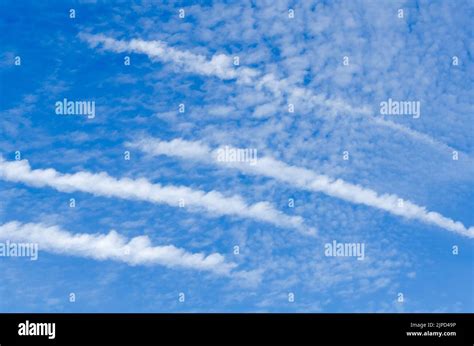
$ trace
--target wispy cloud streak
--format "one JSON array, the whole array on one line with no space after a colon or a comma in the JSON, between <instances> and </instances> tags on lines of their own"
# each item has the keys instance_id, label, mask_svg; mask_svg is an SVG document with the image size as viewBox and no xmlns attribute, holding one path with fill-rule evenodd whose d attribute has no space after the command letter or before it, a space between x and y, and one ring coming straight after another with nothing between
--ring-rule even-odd
<instances>
[{"instance_id":1,"label":"wispy cloud streak","mask_svg":"<svg viewBox=\"0 0 474 346\"><path fill-rule=\"evenodd\" d=\"M101 45L103 49L118 53L131 52L146 54L149 58L167 63L170 62L189 72L210 76L215 76L224 80L237 78L237 72L233 67L233 62L232 58L224 54L216 54L209 60L205 56L197 54L184 50L179 50L169 46L167 43L157 40L151 41L147 41L139 39L133 39L129 41L123 40L117 40L101 34L95 35L80 33L79 38L89 43L92 48Z\"/></svg>"},{"instance_id":2,"label":"wispy cloud streak","mask_svg":"<svg viewBox=\"0 0 474 346\"><path fill-rule=\"evenodd\" d=\"M289 216L277 210L269 202L260 202L249 205L238 195L227 197L214 190L207 192L186 187L169 185L165 186L151 182L144 178L134 179L126 178L116 179L103 172L99 173L80 172L72 174L63 174L53 169L31 169L27 160L15 161L6 161L0 157L0 179L13 182L19 182L36 187L48 186L62 192L69 192L78 191L90 193L98 196L113 197L131 200L142 200L157 204L165 204L175 207L182 205L193 210L206 211L210 214L233 216L267 222L279 227L295 228L309 234L315 230L305 227L303 218L298 216Z\"/></svg>"},{"instance_id":3,"label":"wispy cloud streak","mask_svg":"<svg viewBox=\"0 0 474 346\"><path fill-rule=\"evenodd\" d=\"M181 139L175 139L170 142L150 138L127 144L132 147L137 148L148 154L174 156L186 159L197 160L209 163L213 163L235 168L247 173L268 177L278 180L305 190L319 192L353 203L365 205L386 211L394 215L401 216L408 219L414 219L443 228L467 237L474 238L474 227L467 228L461 222L455 221L436 212L429 211L425 208L407 200L403 200L399 196L392 194L379 194L375 191L340 179L336 179L316 173L308 169L287 164L269 157L259 157L257 165L242 165L234 163L221 163L216 160L218 149L212 149L201 142L186 141Z\"/></svg>"},{"instance_id":4,"label":"wispy cloud streak","mask_svg":"<svg viewBox=\"0 0 474 346\"><path fill-rule=\"evenodd\" d=\"M432 146L440 150L447 148L454 150L446 144L432 138L428 135L412 129L404 125L375 117L373 108L366 105L359 107L351 105L341 99L329 97L322 93L316 94L312 91L298 86L286 79L279 78L273 73L265 73L253 68L233 66L233 58L225 54L216 54L209 60L206 56L170 47L167 43L158 40L148 41L139 39L125 40L119 40L100 34L92 34L80 32L78 37L87 43L93 48L100 46L105 50L112 51L117 53L132 52L146 55L151 59L173 64L189 72L215 77L225 80L236 80L238 84L251 86L258 90L267 91L281 103L284 99L288 103L297 104L300 110L310 112L315 106L324 108L324 114L334 116L340 114L347 114L353 117L366 119L377 125L387 127L393 130L401 132L416 140ZM268 115L266 111L257 110L253 113L258 116ZM260 105L264 108L267 105Z\"/></svg>"},{"instance_id":5,"label":"wispy cloud streak","mask_svg":"<svg viewBox=\"0 0 474 346\"><path fill-rule=\"evenodd\" d=\"M360 114L370 114L370 109L366 107L359 108L351 106L339 99L333 99L321 94L317 95L306 89L295 86L286 79L280 79L272 73L265 74L253 68L233 66L233 58L224 54L214 54L210 60L205 56L196 54L191 52L170 47L167 43L158 40L148 41L139 39L125 40L119 40L100 34L79 33L79 38L88 43L90 47L95 48L100 46L102 49L118 53L131 52L147 55L151 59L173 64L187 71L207 76L213 76L225 80L235 80L240 84L254 87L258 90L264 90L280 100L284 97L291 101L310 107L315 105L327 107L331 113L348 112Z\"/></svg>"},{"instance_id":6,"label":"wispy cloud streak","mask_svg":"<svg viewBox=\"0 0 474 346\"><path fill-rule=\"evenodd\" d=\"M58 226L49 226L38 223L22 223L14 221L0 225L0 240L5 241L34 243L38 244L38 250L57 254L83 257L98 260L111 260L125 263L131 265L161 265L171 268L184 268L202 271L209 271L221 275L230 275L238 265L226 262L224 256L218 253L213 253L207 256L201 253L191 253L172 245L160 246L152 246L150 239L146 236L139 236L129 239L119 234L113 230L106 234L71 233L62 229Z\"/></svg>"}]
</instances>

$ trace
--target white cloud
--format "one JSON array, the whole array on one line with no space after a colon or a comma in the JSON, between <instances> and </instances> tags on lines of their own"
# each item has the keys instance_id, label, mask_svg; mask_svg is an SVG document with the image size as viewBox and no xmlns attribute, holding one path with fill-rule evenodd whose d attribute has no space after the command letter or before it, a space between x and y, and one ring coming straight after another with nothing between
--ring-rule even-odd
<instances>
[{"instance_id":1,"label":"white cloud","mask_svg":"<svg viewBox=\"0 0 474 346\"><path fill-rule=\"evenodd\" d=\"M392 194L379 194L373 190L341 180L318 174L308 169L287 164L269 157L259 157L257 165L239 165L228 163L224 165L252 174L269 177L309 191L322 192L330 196L354 203L361 204L380 209L395 215L417 220L443 228L474 239L474 227L467 228L460 222L455 221L436 212L429 211L425 208L407 200L403 200L403 206L399 205L400 196ZM217 149L213 150L200 142L194 142L179 140L168 142L152 139L147 139L130 144L130 145L150 154L159 155L177 156L182 158L198 160L213 163L218 161L214 159L217 154ZM179 148L175 149L178 144Z\"/></svg>"},{"instance_id":2,"label":"white cloud","mask_svg":"<svg viewBox=\"0 0 474 346\"><path fill-rule=\"evenodd\" d=\"M280 106L278 103L268 103L260 105L254 110L253 115L258 118L263 117L271 116L279 111L277 110L282 108Z\"/></svg>"},{"instance_id":3,"label":"white cloud","mask_svg":"<svg viewBox=\"0 0 474 346\"><path fill-rule=\"evenodd\" d=\"M119 40L100 34L79 33L79 38L85 41L93 48L101 45L103 49L119 53L130 52L145 54L151 59L157 59L163 62L172 63L186 71L208 76L215 76L224 80L235 80L239 84L253 87L258 91L268 92L276 101L263 103L254 110L253 115L257 117L268 116L271 112L275 113L279 106L278 102L286 101L297 105L299 110L307 113L311 112L317 107L322 107L323 112L317 112L312 115L333 116L340 114L348 115L352 117L364 119L378 125L388 127L393 130L401 132L415 140L431 145L440 149L450 146L437 140L432 140L430 136L406 126L386 119L380 119L375 116L372 107L366 105L359 107L351 105L342 99L334 96L330 97L323 92L316 94L312 90L297 86L294 81L277 77L274 73L263 73L257 69L244 67L235 67L231 56L223 54L214 54L210 60L205 56L174 48L161 41L147 41L139 39L125 40ZM341 77L339 73L334 72L334 78ZM345 69L352 70L355 66L351 65Z\"/></svg>"},{"instance_id":4,"label":"white cloud","mask_svg":"<svg viewBox=\"0 0 474 346\"><path fill-rule=\"evenodd\" d=\"M279 227L295 228L303 232L314 233L314 229L308 229L304 226L302 217L296 216L289 216L277 210L269 202L260 202L249 205L238 195L227 197L214 190L207 192L180 186L154 184L143 178L135 179L126 178L116 179L103 172L99 173L80 172L72 174L63 174L53 169L36 169L32 170L27 160L15 161L6 161L0 158L0 179L15 182L21 182L31 186L38 187L48 186L62 192L80 191L90 193L97 196L114 197L131 200L142 200L157 204L165 204L179 208L181 202L184 202L184 206L199 210L204 210L211 214L233 216L267 222ZM198 151L188 151L184 150L182 155L198 155ZM170 147L179 148L180 142L173 142Z\"/></svg>"},{"instance_id":5,"label":"white cloud","mask_svg":"<svg viewBox=\"0 0 474 346\"><path fill-rule=\"evenodd\" d=\"M113 230L106 234L89 234L85 233L79 234L66 231L57 226L48 226L38 223L29 223L25 224L15 221L0 225L0 239L5 241L34 243L38 244L38 250L57 254L83 257L98 260L112 260L126 263L130 265L161 265L172 268L178 267L211 272L221 275L230 275L237 265L233 263L227 263L222 255L218 253L213 253L207 256L201 253L191 253L172 245L160 246L153 246L147 236L139 236L128 239Z\"/></svg>"},{"instance_id":6,"label":"white cloud","mask_svg":"<svg viewBox=\"0 0 474 346\"><path fill-rule=\"evenodd\" d=\"M453 151L460 151L436 139L431 136L421 132L412 129L404 125L380 118L374 118L375 123L384 126L388 127L392 129L406 134L410 137L422 142L429 144L443 151L450 153ZM466 158L470 160L469 156Z\"/></svg>"},{"instance_id":7,"label":"white cloud","mask_svg":"<svg viewBox=\"0 0 474 346\"><path fill-rule=\"evenodd\" d=\"M216 54L209 60L205 56L178 49L168 46L165 42L156 40L152 41L147 41L139 39L125 40L119 40L100 34L79 33L79 38L87 43L93 48L100 46L106 50L118 53L133 52L147 55L151 59L173 64L187 71L208 76L215 76L224 80L236 80L238 84L251 86L258 90L263 90L267 91L276 98L287 96L289 100L294 100L311 107L316 105L328 107L333 112L346 111L365 114L370 113L369 109L353 107L339 99L334 99L321 95L316 95L309 90L298 87L284 79L280 79L272 73L264 74L254 68L240 67L236 68L233 64L233 58L224 54ZM255 115L260 116L267 114L268 105L263 105L264 109L257 109Z\"/></svg>"},{"instance_id":8,"label":"white cloud","mask_svg":"<svg viewBox=\"0 0 474 346\"><path fill-rule=\"evenodd\" d=\"M211 115L221 117L227 117L231 115L236 111L235 108L234 108L230 106L216 106L211 108L210 108L208 112Z\"/></svg>"},{"instance_id":9,"label":"white cloud","mask_svg":"<svg viewBox=\"0 0 474 346\"><path fill-rule=\"evenodd\" d=\"M232 79L236 78L236 72L233 66L233 59L223 54L216 54L209 61L205 56L192 53L193 52L178 50L169 46L164 42L156 40L154 41L146 41L138 39L134 39L129 41L118 40L102 35L93 35L84 33L80 33L79 38L88 42L90 46L95 47L101 44L104 49L119 53L129 52L133 52L145 54L153 59L157 59L164 62L171 62L180 67L188 71L205 75L214 75L222 79Z\"/></svg>"}]
</instances>

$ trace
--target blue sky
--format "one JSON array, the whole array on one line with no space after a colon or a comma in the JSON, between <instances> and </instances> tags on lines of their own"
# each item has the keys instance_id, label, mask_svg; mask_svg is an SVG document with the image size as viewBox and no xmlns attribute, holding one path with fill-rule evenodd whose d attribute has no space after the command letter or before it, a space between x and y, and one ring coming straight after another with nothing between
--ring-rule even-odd
<instances>
[{"instance_id":1,"label":"blue sky","mask_svg":"<svg viewBox=\"0 0 474 346\"><path fill-rule=\"evenodd\" d=\"M1 1L0 6L0 143L0 241L38 243L38 261L23 257L1 256L0 312L474 312L473 261L474 216L473 59L473 1L318 1L199 2ZM223 147L257 149L257 164L217 162L215 154ZM95 102L95 117L55 114L55 103L63 100ZM365 244L365 258L325 256L325 244L333 242ZM380 103L388 100L420 102L420 116L380 114ZM130 160L124 160L124 151L130 151ZM73 197L77 207L68 205Z\"/></svg>"}]
</instances>

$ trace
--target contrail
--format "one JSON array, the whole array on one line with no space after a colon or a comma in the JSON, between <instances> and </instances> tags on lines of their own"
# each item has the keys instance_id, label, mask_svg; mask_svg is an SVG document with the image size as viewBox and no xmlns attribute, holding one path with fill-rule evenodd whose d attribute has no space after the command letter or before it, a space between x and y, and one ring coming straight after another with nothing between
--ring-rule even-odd
<instances>
[{"instance_id":1,"label":"contrail","mask_svg":"<svg viewBox=\"0 0 474 346\"><path fill-rule=\"evenodd\" d=\"M172 245L160 246L152 246L150 239L146 236L139 236L129 239L112 230L106 234L71 233L62 229L58 226L49 226L39 223L24 223L13 221L0 225L0 240L8 240L12 242L22 242L38 244L38 250L58 254L90 258L96 260L110 260L122 262L131 265L161 265L171 268L184 268L202 271L209 271L221 275L230 275L237 266L235 263L227 263L222 255L218 253L213 253L207 256L201 253L191 253Z\"/></svg>"},{"instance_id":2,"label":"contrail","mask_svg":"<svg viewBox=\"0 0 474 346\"><path fill-rule=\"evenodd\" d=\"M269 92L277 99L285 98L290 102L298 104L300 108L310 111L315 106L326 107L325 114L334 116L340 113L351 114L351 116L361 117L377 125L391 128L393 130L401 132L414 139L433 146L439 150L449 149L455 150L448 145L425 134L389 120L378 119L372 115L373 111L369 106L356 107L338 98L332 98L324 94L316 94L312 91L295 85L286 79L280 79L272 73L264 74L257 69L245 67L237 67L233 65L233 58L224 54L214 54L210 60L205 56L193 53L189 51L177 49L160 40L147 41L139 39L125 40L119 40L100 34L91 34L82 32L77 35L81 40L85 41L93 48L100 45L103 49L118 53L133 52L147 55L151 59L173 64L189 72L209 76L214 76L223 80L236 80L238 84L251 86L258 90L265 90Z\"/></svg>"},{"instance_id":3,"label":"contrail","mask_svg":"<svg viewBox=\"0 0 474 346\"><path fill-rule=\"evenodd\" d=\"M314 234L315 230L305 226L301 216L289 216L277 210L269 202L260 202L249 205L238 195L227 197L214 190L207 192L180 186L154 184L143 178L135 179L126 178L116 179L103 172L99 173L80 172L72 174L63 174L53 169L36 169L32 170L27 160L15 161L5 161L0 156L0 179L13 182L19 182L36 187L48 186L62 192L82 191L98 196L113 197L131 200L142 200L157 204L165 204L175 207L183 206L200 211L205 210L211 215L220 215L234 216L267 222L279 227L295 228L305 233Z\"/></svg>"},{"instance_id":4,"label":"contrail","mask_svg":"<svg viewBox=\"0 0 474 346\"><path fill-rule=\"evenodd\" d=\"M157 139L150 138L127 144L131 147L137 148L150 155L163 155L172 156L226 166L251 174L268 177L309 191L321 192L334 197L357 204L361 204L383 210L392 214L409 219L415 219L425 223L434 225L470 238L474 238L474 227L465 227L461 222L455 221L436 212L429 211L425 208L407 200L403 200L399 196L392 194L379 194L375 191L355 184L349 183L341 179L335 179L325 175L318 174L308 169L287 164L269 157L259 157L256 165L243 165L236 163L223 163L216 160L218 149L213 150L201 142L186 141L181 139L175 139L171 141L161 141Z\"/></svg>"}]
</instances>

